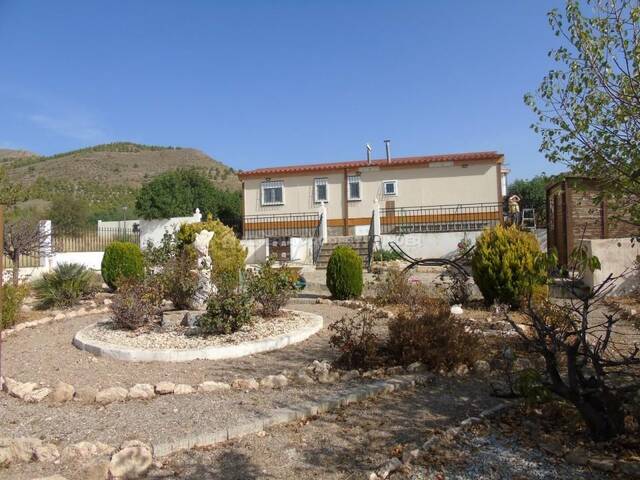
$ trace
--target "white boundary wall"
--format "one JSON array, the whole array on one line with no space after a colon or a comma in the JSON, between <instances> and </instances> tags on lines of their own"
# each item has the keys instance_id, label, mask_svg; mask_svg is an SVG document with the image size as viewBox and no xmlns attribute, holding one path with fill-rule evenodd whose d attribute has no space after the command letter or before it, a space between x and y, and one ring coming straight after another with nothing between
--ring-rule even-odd
<instances>
[{"instance_id":1,"label":"white boundary wall","mask_svg":"<svg viewBox=\"0 0 640 480\"><path fill-rule=\"evenodd\" d=\"M383 249L389 249L389 242L396 242L406 253L415 258L454 257L457 253L458 243L466 237L470 240L475 243L476 238L483 232L475 231L473 232L449 232L427 233L414 233L399 235L385 234L381 235L381 245Z\"/></svg>"},{"instance_id":2,"label":"white boundary wall","mask_svg":"<svg viewBox=\"0 0 640 480\"><path fill-rule=\"evenodd\" d=\"M596 286L603 282L609 275L618 276L627 271L627 275L616 283L616 287L611 293L617 295L627 294L640 286L640 277L637 271L634 270L636 259L640 254L640 244L636 241L632 241L632 238L616 238L612 239L596 239L584 240L584 244L589 255L598 257L601 265L601 269L594 272L586 272L584 282L587 286L592 287Z\"/></svg>"},{"instance_id":3,"label":"white boundary wall","mask_svg":"<svg viewBox=\"0 0 640 480\"><path fill-rule=\"evenodd\" d=\"M182 224L189 223L196 223L201 221L202 216L198 208L192 216L186 217L175 217L167 219L140 220L139 224L140 232L140 244L141 248L145 248L149 241L156 245L160 243L165 233L172 233L178 230Z\"/></svg>"}]
</instances>

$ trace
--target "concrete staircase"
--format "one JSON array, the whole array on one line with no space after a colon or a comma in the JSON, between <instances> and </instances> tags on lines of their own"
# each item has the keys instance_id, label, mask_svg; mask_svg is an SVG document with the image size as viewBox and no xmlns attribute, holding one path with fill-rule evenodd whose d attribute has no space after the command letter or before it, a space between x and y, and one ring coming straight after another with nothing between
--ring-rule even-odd
<instances>
[{"instance_id":1,"label":"concrete staircase","mask_svg":"<svg viewBox=\"0 0 640 480\"><path fill-rule=\"evenodd\" d=\"M351 247L359 254L363 261L363 266L366 265L368 254L368 236L335 236L330 238L322 245L316 265L316 269L326 269L330 257L336 246L345 245Z\"/></svg>"}]
</instances>

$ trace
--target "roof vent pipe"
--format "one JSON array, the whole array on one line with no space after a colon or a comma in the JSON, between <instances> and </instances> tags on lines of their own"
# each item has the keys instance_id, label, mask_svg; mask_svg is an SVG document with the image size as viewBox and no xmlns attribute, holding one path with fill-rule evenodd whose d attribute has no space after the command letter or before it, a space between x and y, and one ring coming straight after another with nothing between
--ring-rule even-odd
<instances>
[{"instance_id":1,"label":"roof vent pipe","mask_svg":"<svg viewBox=\"0 0 640 480\"><path fill-rule=\"evenodd\" d=\"M366 146L367 156L367 162L370 166L371 164L371 155L372 147L367 142Z\"/></svg>"},{"instance_id":2,"label":"roof vent pipe","mask_svg":"<svg viewBox=\"0 0 640 480\"><path fill-rule=\"evenodd\" d=\"M386 157L387 163L391 163L390 144L390 140L388 139L384 140L384 141L386 149Z\"/></svg>"}]
</instances>

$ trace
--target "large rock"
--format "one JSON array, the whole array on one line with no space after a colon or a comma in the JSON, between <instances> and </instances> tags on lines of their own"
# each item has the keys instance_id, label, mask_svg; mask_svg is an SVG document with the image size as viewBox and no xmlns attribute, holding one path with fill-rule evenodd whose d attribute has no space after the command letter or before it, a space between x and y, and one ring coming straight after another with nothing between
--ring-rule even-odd
<instances>
[{"instance_id":1,"label":"large rock","mask_svg":"<svg viewBox=\"0 0 640 480\"><path fill-rule=\"evenodd\" d=\"M80 470L80 478L83 480L107 480L111 478L109 475L110 459L107 457L98 457L84 464Z\"/></svg>"},{"instance_id":2,"label":"large rock","mask_svg":"<svg viewBox=\"0 0 640 480\"><path fill-rule=\"evenodd\" d=\"M98 392L95 399L97 403L104 405L109 404L115 402L122 402L126 400L128 392L125 388L119 387L109 387L111 388L104 389Z\"/></svg>"},{"instance_id":3,"label":"large rock","mask_svg":"<svg viewBox=\"0 0 640 480\"><path fill-rule=\"evenodd\" d=\"M1 442L6 446L8 446L10 451L11 463L16 462L29 462L35 459L35 452L36 448L41 447L43 442L40 439L31 437L20 437L8 441L5 439Z\"/></svg>"},{"instance_id":4,"label":"large rock","mask_svg":"<svg viewBox=\"0 0 640 480\"><path fill-rule=\"evenodd\" d=\"M259 386L258 382L253 378L243 378L239 379L235 379L231 385L234 389L243 390L258 390Z\"/></svg>"},{"instance_id":5,"label":"large rock","mask_svg":"<svg viewBox=\"0 0 640 480\"><path fill-rule=\"evenodd\" d=\"M98 392L96 388L92 387L80 387L76 390L74 400L84 403L92 403L96 401L96 397Z\"/></svg>"},{"instance_id":6,"label":"large rock","mask_svg":"<svg viewBox=\"0 0 640 480\"><path fill-rule=\"evenodd\" d=\"M191 394L195 392L194 388L190 385L186 384L180 384L176 385L174 390L174 394L177 395Z\"/></svg>"},{"instance_id":7,"label":"large rock","mask_svg":"<svg viewBox=\"0 0 640 480\"><path fill-rule=\"evenodd\" d=\"M147 400L155 397L155 393L153 385L148 384L137 384L129 389L128 396L131 399L136 399Z\"/></svg>"},{"instance_id":8,"label":"large rock","mask_svg":"<svg viewBox=\"0 0 640 480\"><path fill-rule=\"evenodd\" d=\"M293 379L296 383L303 384L311 384L315 383L315 380L310 376L303 370L304 371L299 371L295 373Z\"/></svg>"},{"instance_id":9,"label":"large rock","mask_svg":"<svg viewBox=\"0 0 640 480\"><path fill-rule=\"evenodd\" d=\"M280 374L278 375L270 375L263 377L260 381L260 386L264 388L283 388L289 383L285 375Z\"/></svg>"},{"instance_id":10,"label":"large rock","mask_svg":"<svg viewBox=\"0 0 640 480\"><path fill-rule=\"evenodd\" d=\"M229 384L223 382L209 381L205 381L198 385L198 391L201 392L208 393L212 392L229 390L231 388Z\"/></svg>"},{"instance_id":11,"label":"large rock","mask_svg":"<svg viewBox=\"0 0 640 480\"><path fill-rule=\"evenodd\" d=\"M58 448L53 444L49 443L39 446L37 446L34 451L35 457L36 460L42 462L49 462L51 463L56 461L60 458L60 454Z\"/></svg>"},{"instance_id":12,"label":"large rock","mask_svg":"<svg viewBox=\"0 0 640 480\"><path fill-rule=\"evenodd\" d=\"M75 461L79 459L86 459L94 456L98 454L98 449L96 445L90 442L83 441L69 446L63 449L62 453L62 457L63 461Z\"/></svg>"},{"instance_id":13,"label":"large rock","mask_svg":"<svg viewBox=\"0 0 640 480\"><path fill-rule=\"evenodd\" d=\"M4 387L8 394L17 398L24 399L26 395L34 391L38 386L37 384L32 382L22 383L10 378L6 378Z\"/></svg>"},{"instance_id":14,"label":"large rock","mask_svg":"<svg viewBox=\"0 0 640 480\"><path fill-rule=\"evenodd\" d=\"M491 368L489 363L487 361L483 360L476 360L473 364L473 368L474 372L478 374L483 375L487 374L491 372Z\"/></svg>"},{"instance_id":15,"label":"large rock","mask_svg":"<svg viewBox=\"0 0 640 480\"><path fill-rule=\"evenodd\" d=\"M10 447L6 446L0 446L0 467L6 467L9 465L13 462L13 457L12 452Z\"/></svg>"},{"instance_id":16,"label":"large rock","mask_svg":"<svg viewBox=\"0 0 640 480\"><path fill-rule=\"evenodd\" d=\"M75 393L75 389L72 385L62 382L58 382L55 386L51 395L51 400L57 403L61 403L66 402L72 400Z\"/></svg>"},{"instance_id":17,"label":"large rock","mask_svg":"<svg viewBox=\"0 0 640 480\"><path fill-rule=\"evenodd\" d=\"M51 389L47 387L34 390L26 394L24 398L25 401L31 403L38 403L45 399L51 393Z\"/></svg>"},{"instance_id":18,"label":"large rock","mask_svg":"<svg viewBox=\"0 0 640 480\"><path fill-rule=\"evenodd\" d=\"M133 444L126 446L112 456L109 467L109 472L111 476L116 478L131 479L139 478L145 475L152 465L153 461L152 451L146 446L142 444L138 445Z\"/></svg>"},{"instance_id":19,"label":"large rock","mask_svg":"<svg viewBox=\"0 0 640 480\"><path fill-rule=\"evenodd\" d=\"M160 382L155 385L155 393L159 395L162 395L173 394L176 387L174 383L166 381L162 381L164 382Z\"/></svg>"}]
</instances>

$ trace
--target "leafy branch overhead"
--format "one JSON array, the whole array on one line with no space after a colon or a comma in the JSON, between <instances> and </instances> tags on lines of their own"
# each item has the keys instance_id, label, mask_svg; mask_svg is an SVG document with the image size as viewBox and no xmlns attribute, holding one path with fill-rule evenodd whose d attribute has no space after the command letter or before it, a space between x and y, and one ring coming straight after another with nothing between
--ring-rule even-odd
<instances>
[{"instance_id":1,"label":"leafy branch overhead","mask_svg":"<svg viewBox=\"0 0 640 480\"><path fill-rule=\"evenodd\" d=\"M640 54L640 5L634 0L586 1L583 8L577 0L568 0L564 14L554 9L547 15L552 29L562 44L548 54L559 65L546 75L535 94L525 94L525 101L538 117L532 128L542 136L540 149L551 162L562 162L569 166L573 173L595 177L602 181L603 195L615 209L617 216L631 219L634 224L640 224L640 207L634 199L640 192L640 81L638 73Z\"/></svg>"}]
</instances>

